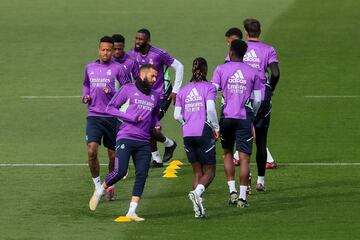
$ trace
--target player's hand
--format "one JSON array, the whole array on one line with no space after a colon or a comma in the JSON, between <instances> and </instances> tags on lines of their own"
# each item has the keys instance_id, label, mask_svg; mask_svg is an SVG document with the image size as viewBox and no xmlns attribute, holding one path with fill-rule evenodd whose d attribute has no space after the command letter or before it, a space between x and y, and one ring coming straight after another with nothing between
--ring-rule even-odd
<instances>
[{"instance_id":1,"label":"player's hand","mask_svg":"<svg viewBox=\"0 0 360 240\"><path fill-rule=\"evenodd\" d=\"M137 120L137 122L143 121L142 120L142 116L138 116L136 120Z\"/></svg>"},{"instance_id":2,"label":"player's hand","mask_svg":"<svg viewBox=\"0 0 360 240\"><path fill-rule=\"evenodd\" d=\"M177 94L173 92L171 92L167 100L169 100L173 101L173 105L175 105L176 101L176 96Z\"/></svg>"},{"instance_id":3,"label":"player's hand","mask_svg":"<svg viewBox=\"0 0 360 240\"><path fill-rule=\"evenodd\" d=\"M90 96L89 95L85 95L87 96L84 96L83 101L85 104L88 104L90 100Z\"/></svg>"},{"instance_id":4,"label":"player's hand","mask_svg":"<svg viewBox=\"0 0 360 240\"><path fill-rule=\"evenodd\" d=\"M107 87L106 86L103 90L105 94L108 94L110 91L111 90Z\"/></svg>"},{"instance_id":5,"label":"player's hand","mask_svg":"<svg viewBox=\"0 0 360 240\"><path fill-rule=\"evenodd\" d=\"M160 133L161 129L161 126L158 125L154 127L154 129L156 133Z\"/></svg>"},{"instance_id":6,"label":"player's hand","mask_svg":"<svg viewBox=\"0 0 360 240\"><path fill-rule=\"evenodd\" d=\"M219 131L213 131L213 134L216 142L220 137L220 135Z\"/></svg>"}]
</instances>

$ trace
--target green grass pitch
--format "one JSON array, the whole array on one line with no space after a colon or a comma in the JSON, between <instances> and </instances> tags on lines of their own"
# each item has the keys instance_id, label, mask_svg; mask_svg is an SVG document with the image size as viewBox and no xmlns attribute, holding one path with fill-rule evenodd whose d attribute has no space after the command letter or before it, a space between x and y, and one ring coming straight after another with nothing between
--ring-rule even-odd
<instances>
[{"instance_id":1,"label":"green grass pitch","mask_svg":"<svg viewBox=\"0 0 360 240\"><path fill-rule=\"evenodd\" d=\"M360 189L359 185L360 165L314 165L302 166L286 165L293 163L360 163L360 127L360 83L358 79L360 54L358 20L359 0L314 1L304 0L182 1L105 1L3 0L0 5L0 177L0 239L172 239L357 239L360 234ZM60 167L6 167L2 164L45 163L86 163L85 126L86 108L77 98L61 99L24 99L19 96L80 96L85 64L97 57L97 42L101 36L118 32L125 34L127 51L132 47L136 30L145 26L151 30L153 44L165 49L185 65L185 83L189 79L192 59L201 55L209 61L209 79L215 66L222 63L227 51L224 40L224 33L230 27L237 26L242 28L242 20L247 17L257 17L262 23L262 39L276 48L280 60L281 78L273 100L273 109L269 140L269 146L274 157L279 163L279 169L267 171L266 184L269 191L263 194L255 193L249 197L250 208L244 210L227 206L227 186L223 172L220 143L217 147L217 177L204 195L208 216L206 220L194 220L191 204L187 198L192 176L191 168L187 165L180 170L176 179L165 179L161 177L163 169L151 169L150 174L138 214L147 220L142 223L119 224L112 220L127 212L134 176L132 171L128 179L117 184L117 200L111 203L101 202L96 212L88 210L88 201L94 189L87 166ZM175 153L176 158L186 163L179 125L172 119L173 109L169 109L163 122L165 133L181 143ZM100 154L100 163L106 163L106 155L103 149ZM256 180L256 167L252 164L252 172ZM102 166L102 178L106 173L106 167Z\"/></svg>"}]
</instances>

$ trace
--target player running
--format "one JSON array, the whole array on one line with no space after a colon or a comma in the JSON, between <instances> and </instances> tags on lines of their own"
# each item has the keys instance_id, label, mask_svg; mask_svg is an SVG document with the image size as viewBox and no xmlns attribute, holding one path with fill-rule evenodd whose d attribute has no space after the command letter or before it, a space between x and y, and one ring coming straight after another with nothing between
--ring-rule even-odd
<instances>
[{"instance_id":1,"label":"player running","mask_svg":"<svg viewBox=\"0 0 360 240\"><path fill-rule=\"evenodd\" d=\"M261 31L260 22L255 19L246 19L243 23L245 28L248 48L243 60L248 65L258 70L260 76L261 84L262 101L257 115L254 121L254 125L256 137L256 141L257 150L256 159L258 172L258 176L256 188L257 191L265 191L265 168L276 168L276 164L273 160L270 153L267 148L267 135L270 122L271 108L272 103L271 98L279 80L280 74L277 55L274 48L261 42L259 38ZM272 159L272 162L267 163L267 159ZM270 74L268 71L270 68Z\"/></svg>"},{"instance_id":2,"label":"player running","mask_svg":"<svg viewBox=\"0 0 360 240\"><path fill-rule=\"evenodd\" d=\"M156 69L158 73L157 80L153 87L154 91L158 93L161 99L160 104L160 112L158 117L160 121L164 116L172 101L175 103L176 98L176 94L179 90L181 86L183 78L183 66L179 61L172 57L164 50L150 45L151 36L149 30L145 29L141 29L136 33L135 43L135 47L131 50L130 54L137 62L141 66L145 64L152 64ZM151 135L152 155L153 160L152 165L154 167L163 167L163 162L166 162L170 160L177 145L175 141L164 136L160 131ZM168 70L169 66L175 69L175 81L173 89L170 80ZM165 152L162 160L158 150L156 140L165 144Z\"/></svg>"},{"instance_id":3,"label":"player running","mask_svg":"<svg viewBox=\"0 0 360 240\"><path fill-rule=\"evenodd\" d=\"M121 180L127 172L130 157L133 158L135 169L135 181L130 206L126 216L133 221L142 221L145 219L138 217L136 210L140 201L148 174L151 158L150 135L150 131L160 131L160 123L157 118L159 111L159 96L152 88L157 78L157 72L154 66L145 63L140 69L139 77L135 82L123 86L110 102L107 109L107 113L122 120L122 123L117 134L116 145L116 158L114 171L108 174L104 182L101 187L96 189L89 203L90 210L95 210L105 190L110 186Z\"/></svg>"},{"instance_id":4,"label":"player running","mask_svg":"<svg viewBox=\"0 0 360 240\"><path fill-rule=\"evenodd\" d=\"M229 200L229 204L236 205L241 208L247 207L246 194L249 172L249 162L252 151L253 136L252 127L252 120L260 105L261 95L261 87L257 70L253 69L243 62L243 58L247 48L246 43L240 39L232 41L229 53L230 62L217 66L213 74L212 82L218 90L222 91L224 101L222 109L220 124L221 143L224 151L224 168L230 193ZM233 151L235 143L240 156L240 196L236 189L234 177L235 173L235 167L233 163ZM254 97L253 102L249 99L252 93Z\"/></svg>"},{"instance_id":5,"label":"player running","mask_svg":"<svg viewBox=\"0 0 360 240\"><path fill-rule=\"evenodd\" d=\"M116 138L116 134L119 124L118 120L110 115L106 111L106 107L116 92L115 85L117 81L121 86L127 83L125 72L121 65L111 60L113 48L113 39L107 35L100 39L99 48L99 59L91 63L86 66L83 88L82 101L84 104L88 104L88 113L86 129L86 137L88 153L88 163L95 187L97 189L101 186L100 175L100 166L98 158L98 149L102 139L104 146L108 149L109 165L109 172L113 171L114 167ZM114 198L115 189L112 185L107 192L107 200L113 200Z\"/></svg>"},{"instance_id":6,"label":"player running","mask_svg":"<svg viewBox=\"0 0 360 240\"><path fill-rule=\"evenodd\" d=\"M202 205L202 195L215 177L216 163L215 141L219 138L219 128L215 104L216 94L217 90L213 84L207 82L206 78L207 72L207 61L203 58L199 57L193 61L192 72L193 74L190 83L185 86L178 92L176 102L174 114L174 118L182 124L184 146L188 159L192 166L194 174L192 189L188 195L193 204L193 208L195 213L195 218L200 218L205 217L205 211Z\"/></svg>"}]
</instances>

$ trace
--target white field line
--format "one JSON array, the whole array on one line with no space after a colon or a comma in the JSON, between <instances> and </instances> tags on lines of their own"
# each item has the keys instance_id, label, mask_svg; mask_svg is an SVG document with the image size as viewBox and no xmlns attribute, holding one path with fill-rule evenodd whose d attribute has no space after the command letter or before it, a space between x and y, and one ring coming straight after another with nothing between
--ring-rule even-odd
<instances>
[{"instance_id":1,"label":"white field line","mask_svg":"<svg viewBox=\"0 0 360 240\"><path fill-rule=\"evenodd\" d=\"M310 95L308 96L304 96L304 98L360 98L360 95L323 95L325 96L319 95Z\"/></svg>"},{"instance_id":2,"label":"white field line","mask_svg":"<svg viewBox=\"0 0 360 240\"><path fill-rule=\"evenodd\" d=\"M72 96L20 96L20 98L25 99L61 99L76 98L81 98L81 96L74 95Z\"/></svg>"},{"instance_id":3,"label":"white field line","mask_svg":"<svg viewBox=\"0 0 360 240\"><path fill-rule=\"evenodd\" d=\"M58 164L54 163L54 164L49 163L29 164L25 163L13 164L6 164L2 163L4 164L0 164L0 167L63 167L84 166L88 166L88 164L80 164L72 163L68 164L64 163L63 164L59 163ZM350 163L348 162L344 163L346 162L340 163L342 162L334 163L318 163L315 162L311 163L278 163L278 166L360 166L359 162ZM107 164L101 164L99 165L105 166L109 165ZM216 165L223 165L223 163L219 163ZM251 163L251 165L256 165L256 163ZM187 163L183 164L186 165L190 165ZM167 165L169 164L164 164Z\"/></svg>"}]
</instances>

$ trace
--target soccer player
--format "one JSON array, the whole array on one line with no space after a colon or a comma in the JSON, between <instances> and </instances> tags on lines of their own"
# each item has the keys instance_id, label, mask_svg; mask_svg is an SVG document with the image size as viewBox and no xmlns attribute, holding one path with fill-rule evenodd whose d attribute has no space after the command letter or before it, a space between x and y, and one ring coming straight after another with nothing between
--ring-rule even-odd
<instances>
[{"instance_id":1,"label":"soccer player","mask_svg":"<svg viewBox=\"0 0 360 240\"><path fill-rule=\"evenodd\" d=\"M246 51L247 47L246 43L240 39L232 41L229 53L230 58L230 62L217 66L213 74L212 82L218 90L221 90L224 101L221 117L220 124L221 143L224 151L224 168L230 193L229 204L236 205L241 208L247 207L246 194L249 172L249 162L252 151L253 136L252 127L252 120L254 115L259 107L261 98L261 87L257 70L252 68L243 62L243 57ZM235 167L233 163L233 149L236 141L236 148L239 152L240 158L240 196L237 192L234 179L235 171ZM253 102L249 99L252 94L255 96Z\"/></svg>"},{"instance_id":2,"label":"soccer player","mask_svg":"<svg viewBox=\"0 0 360 240\"><path fill-rule=\"evenodd\" d=\"M157 78L157 72L154 66L145 63L140 69L139 78L133 83L128 84L122 87L116 95L112 99L107 108L107 113L122 120L122 123L117 134L116 145L116 154L115 167L113 172L109 173L101 187L96 189L89 203L90 210L95 210L105 190L110 186L121 180L125 175L127 171L130 158L132 156L135 167L135 181L130 206L126 216L133 221L143 221L144 219L137 216L136 211L138 205L140 201L148 174L151 158L150 131L159 131L160 127L160 123L157 118L159 110L159 96L152 88Z\"/></svg>"},{"instance_id":3,"label":"soccer player","mask_svg":"<svg viewBox=\"0 0 360 240\"><path fill-rule=\"evenodd\" d=\"M175 105L176 95L181 86L183 78L183 66L179 61L172 57L164 50L151 45L150 44L151 37L149 29L141 29L137 31L135 42L135 47L131 50L130 54L137 62L141 66L145 64L152 64L158 72L157 79L153 87L154 91L158 93L161 99L160 104L160 112L158 117L160 121L164 116L172 101L173 101ZM152 167L163 167L163 163L170 160L177 145L175 141L165 136L160 132L152 134L151 144L152 142L152 160L153 158ZM168 70L169 66L175 69L175 81L173 89L170 80ZM165 147L164 155L162 159L157 148L157 141L164 143Z\"/></svg>"},{"instance_id":4,"label":"soccer player","mask_svg":"<svg viewBox=\"0 0 360 240\"><path fill-rule=\"evenodd\" d=\"M203 58L199 57L193 61L191 81L178 92L176 102L174 114L174 118L182 124L184 146L188 159L192 166L194 174L193 182L192 186L193 190L188 195L193 204L193 208L195 213L195 218L200 218L205 217L205 211L202 205L202 195L215 177L216 163L215 141L219 138L219 128L216 110L215 108L216 90L215 86L206 80L207 70L207 61Z\"/></svg>"},{"instance_id":5,"label":"soccer player","mask_svg":"<svg viewBox=\"0 0 360 240\"><path fill-rule=\"evenodd\" d=\"M119 64L112 61L113 44L113 40L110 36L105 36L100 39L98 51L99 51L99 59L86 65L85 75L83 85L82 102L88 105L88 113L86 129L86 137L88 153L88 163L93 180L96 189L100 188L101 184L100 177L100 166L98 158L98 149L102 139L104 146L108 149L109 165L108 167L110 172L114 169L116 134L119 123L117 119L113 117L106 112L106 108L111 99L114 95L116 91L115 85L117 81L121 85L127 84L127 80L123 67ZM107 193L107 200L114 200L115 187L111 186Z\"/></svg>"},{"instance_id":6,"label":"soccer player","mask_svg":"<svg viewBox=\"0 0 360 240\"><path fill-rule=\"evenodd\" d=\"M276 168L276 163L273 161L267 164L267 158L272 159L271 155L267 147L267 135L270 122L271 108L272 103L271 98L278 82L280 77L280 73L277 55L274 48L261 42L260 41L261 26L259 21L255 19L246 19L243 23L245 28L248 48L243 60L247 64L255 69L257 69L259 73L261 82L262 101L257 115L254 121L254 126L255 130L257 151L256 158L258 172L258 176L256 188L257 191L265 191L265 183L264 181L266 165L270 168Z\"/></svg>"},{"instance_id":7,"label":"soccer player","mask_svg":"<svg viewBox=\"0 0 360 240\"><path fill-rule=\"evenodd\" d=\"M243 36L242 32L239 28L233 27L228 30L227 30L225 34L226 44L229 48L230 46L232 41L235 40L242 40ZM230 60L228 53L225 59L225 62L231 61Z\"/></svg>"},{"instance_id":8,"label":"soccer player","mask_svg":"<svg viewBox=\"0 0 360 240\"><path fill-rule=\"evenodd\" d=\"M122 35L118 34L113 34L112 37L114 41L114 45L113 60L123 65L126 71L126 74L130 81L133 79L135 80L138 76L139 71L139 67L138 65L133 58L131 58L129 54L124 51L125 45L125 39Z\"/></svg>"}]
</instances>

